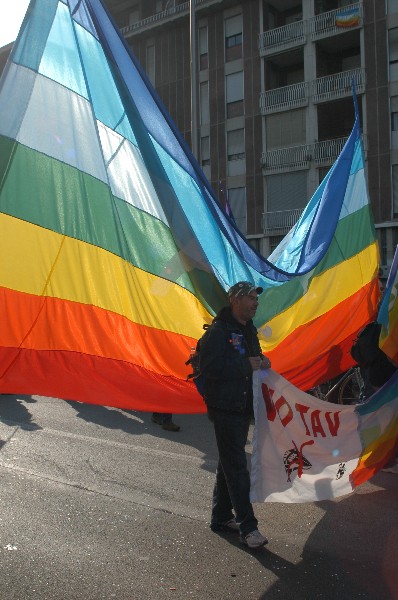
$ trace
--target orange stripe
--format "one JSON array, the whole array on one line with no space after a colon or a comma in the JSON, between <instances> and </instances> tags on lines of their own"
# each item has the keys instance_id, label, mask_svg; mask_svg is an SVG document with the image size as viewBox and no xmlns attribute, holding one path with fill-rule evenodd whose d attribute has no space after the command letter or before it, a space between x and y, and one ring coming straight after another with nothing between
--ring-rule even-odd
<instances>
[{"instance_id":1,"label":"orange stripe","mask_svg":"<svg viewBox=\"0 0 398 600\"><path fill-rule=\"evenodd\" d=\"M0 333L0 346L4 347L73 352L124 361L143 367L148 370L162 375L173 376L185 380L189 370L185 364L190 348L194 342L190 337L133 323L123 316L92 306L49 297L44 298L4 289L0 290L1 302L7 319L3 321ZM49 322L53 326L49 330Z\"/></svg>"},{"instance_id":2,"label":"orange stripe","mask_svg":"<svg viewBox=\"0 0 398 600\"><path fill-rule=\"evenodd\" d=\"M375 318L374 308L378 295L377 282L373 281L353 295L322 316L296 329L272 351L266 354L271 358L272 368L281 374L293 384L306 391L318 383L326 381L348 369L354 364L349 352L358 331L362 328L364 323Z\"/></svg>"},{"instance_id":3,"label":"orange stripe","mask_svg":"<svg viewBox=\"0 0 398 600\"><path fill-rule=\"evenodd\" d=\"M193 384L171 377L160 376L135 365L104 358L63 351L39 351L23 349L19 350L4 348L0 348L0 364L12 364L1 380L1 393L26 394L35 394L133 410L179 413L205 413L205 405Z\"/></svg>"}]
</instances>

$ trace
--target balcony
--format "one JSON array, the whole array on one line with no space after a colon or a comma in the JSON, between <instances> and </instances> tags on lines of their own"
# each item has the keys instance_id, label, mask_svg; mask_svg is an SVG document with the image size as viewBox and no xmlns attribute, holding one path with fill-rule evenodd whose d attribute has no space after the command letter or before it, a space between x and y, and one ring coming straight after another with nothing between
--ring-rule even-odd
<instances>
[{"instance_id":1,"label":"balcony","mask_svg":"<svg viewBox=\"0 0 398 600\"><path fill-rule=\"evenodd\" d=\"M267 91L260 94L260 111L262 115L285 111L305 106L307 106L311 97L313 104L322 102L326 102L352 96L352 82L354 81L357 95L365 92L366 74L365 69L358 68L319 78L309 83L304 82Z\"/></svg>"},{"instance_id":2,"label":"balcony","mask_svg":"<svg viewBox=\"0 0 398 600\"><path fill-rule=\"evenodd\" d=\"M298 21L284 26L269 30L260 34L259 36L258 43L259 52L261 57L269 56L273 54L288 50L305 44L306 40L305 29L304 31L305 21Z\"/></svg>"},{"instance_id":3,"label":"balcony","mask_svg":"<svg viewBox=\"0 0 398 600\"><path fill-rule=\"evenodd\" d=\"M320 14L308 20L308 29L311 40L313 41L338 34L343 33L348 30L358 29L363 26L363 9L362 2L358 2L345 7L328 12Z\"/></svg>"},{"instance_id":4,"label":"balcony","mask_svg":"<svg viewBox=\"0 0 398 600\"><path fill-rule=\"evenodd\" d=\"M336 160L348 138L347 137L343 137L332 140L326 140L318 142L313 145L312 155L315 162L318 166L323 165L332 164Z\"/></svg>"},{"instance_id":5,"label":"balcony","mask_svg":"<svg viewBox=\"0 0 398 600\"><path fill-rule=\"evenodd\" d=\"M319 78L312 82L312 97L314 103L329 101L351 96L352 94L352 84L354 80L357 93L363 93L365 89L366 77L365 69L358 68L358 69L349 70Z\"/></svg>"},{"instance_id":6,"label":"balcony","mask_svg":"<svg viewBox=\"0 0 398 600\"><path fill-rule=\"evenodd\" d=\"M123 36L127 37L139 32L140 33L145 30L151 29L154 27L162 25L177 17L188 16L190 12L190 0L176 6L171 7L161 12L152 15L120 29ZM196 0L196 11L200 10L201 8L205 8L214 4L218 4L220 0Z\"/></svg>"},{"instance_id":7,"label":"balcony","mask_svg":"<svg viewBox=\"0 0 398 600\"><path fill-rule=\"evenodd\" d=\"M279 112L290 109L302 107L308 105L308 85L305 81L300 83L271 90L261 93L260 98L260 108L261 114L265 115L270 113Z\"/></svg>"},{"instance_id":8,"label":"balcony","mask_svg":"<svg viewBox=\"0 0 398 600\"><path fill-rule=\"evenodd\" d=\"M261 57L270 56L305 44L308 38L312 41L340 34L350 30L361 28L363 25L363 9L362 2L358 2L345 7L317 15L309 20L296 22L264 32L259 35L258 42L259 53Z\"/></svg>"},{"instance_id":9,"label":"balcony","mask_svg":"<svg viewBox=\"0 0 398 600\"><path fill-rule=\"evenodd\" d=\"M271 172L276 173L285 170L296 170L308 168L312 157L312 145L301 145L291 147L272 150L262 153L261 158L261 163L263 168L268 174Z\"/></svg>"},{"instance_id":10,"label":"balcony","mask_svg":"<svg viewBox=\"0 0 398 600\"><path fill-rule=\"evenodd\" d=\"M262 214L262 224L264 235L284 235L296 224L302 213L303 209L294 209L282 211L268 212Z\"/></svg>"},{"instance_id":11,"label":"balcony","mask_svg":"<svg viewBox=\"0 0 398 600\"><path fill-rule=\"evenodd\" d=\"M329 140L323 140L312 144L295 146L277 149L273 149L262 153L260 161L264 172L268 175L285 171L291 171L311 168L309 163L314 162L316 167L329 166L335 162L341 152L348 136ZM363 139L364 153L366 158L367 146L367 136L363 134Z\"/></svg>"}]
</instances>

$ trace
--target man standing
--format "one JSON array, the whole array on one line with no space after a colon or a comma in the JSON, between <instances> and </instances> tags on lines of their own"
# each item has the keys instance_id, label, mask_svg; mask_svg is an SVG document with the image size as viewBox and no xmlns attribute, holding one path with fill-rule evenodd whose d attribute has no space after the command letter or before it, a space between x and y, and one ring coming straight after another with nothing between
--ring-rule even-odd
<instances>
[{"instance_id":1,"label":"man standing","mask_svg":"<svg viewBox=\"0 0 398 600\"><path fill-rule=\"evenodd\" d=\"M262 354L255 327L252 321L258 306L258 296L264 289L246 281L241 281L232 286L228 293L229 305L221 309L202 338L200 349L200 370L205 376L204 398L207 405L209 417L213 423L219 455L213 498L210 528L214 531L236 530L240 532L240 540L250 548L260 548L269 541L257 530L257 523L250 500L250 475L248 469L245 449L250 423L253 416L253 396L252 375L253 371L270 367L270 360Z\"/></svg>"}]
</instances>

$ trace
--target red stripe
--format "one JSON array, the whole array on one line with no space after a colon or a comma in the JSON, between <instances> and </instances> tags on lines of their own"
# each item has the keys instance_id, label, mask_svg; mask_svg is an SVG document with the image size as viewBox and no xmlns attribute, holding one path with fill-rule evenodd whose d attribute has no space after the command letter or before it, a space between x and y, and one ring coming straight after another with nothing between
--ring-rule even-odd
<instances>
[{"instance_id":1,"label":"red stripe","mask_svg":"<svg viewBox=\"0 0 398 600\"><path fill-rule=\"evenodd\" d=\"M171 377L162 376L126 362L62 351L36 351L36 350L0 348L0 364L7 367L4 375L1 379L1 393L40 395L141 411L148 411L182 413L205 413L205 405L193 384Z\"/></svg>"},{"instance_id":2,"label":"red stripe","mask_svg":"<svg viewBox=\"0 0 398 600\"><path fill-rule=\"evenodd\" d=\"M4 347L19 347L42 350L54 350L67 351L124 361L141 366L150 371L168 376L172 375L185 380L189 369L184 365L194 340L183 335L134 323L121 315L93 306L50 297L40 297L1 288L0 297L3 313L7 315L7 319L3 321L0 333L0 345Z\"/></svg>"}]
</instances>

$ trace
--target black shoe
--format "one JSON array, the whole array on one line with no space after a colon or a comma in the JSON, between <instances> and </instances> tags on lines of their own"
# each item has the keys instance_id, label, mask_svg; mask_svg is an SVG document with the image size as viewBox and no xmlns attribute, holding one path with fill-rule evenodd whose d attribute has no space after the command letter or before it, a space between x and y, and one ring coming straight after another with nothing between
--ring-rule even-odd
<instances>
[{"instance_id":1,"label":"black shoe","mask_svg":"<svg viewBox=\"0 0 398 600\"><path fill-rule=\"evenodd\" d=\"M239 532L239 527L234 518L222 523L213 523L209 526L213 532Z\"/></svg>"},{"instance_id":2,"label":"black shoe","mask_svg":"<svg viewBox=\"0 0 398 600\"><path fill-rule=\"evenodd\" d=\"M160 418L160 416L155 414L152 414L151 419L151 421L159 425L162 425Z\"/></svg>"},{"instance_id":3,"label":"black shoe","mask_svg":"<svg viewBox=\"0 0 398 600\"><path fill-rule=\"evenodd\" d=\"M162 427L162 429L169 431L177 432L180 430L180 426L171 421L172 422L166 422L161 425Z\"/></svg>"}]
</instances>

